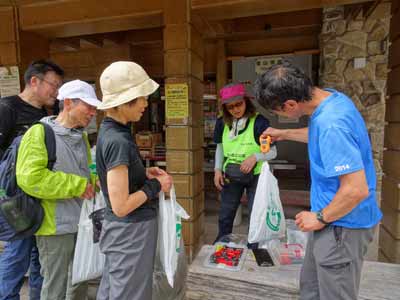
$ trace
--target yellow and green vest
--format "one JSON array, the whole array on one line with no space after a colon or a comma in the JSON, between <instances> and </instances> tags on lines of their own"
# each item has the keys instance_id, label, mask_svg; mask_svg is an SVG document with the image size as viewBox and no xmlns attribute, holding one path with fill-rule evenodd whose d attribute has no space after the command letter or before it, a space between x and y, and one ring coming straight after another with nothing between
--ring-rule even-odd
<instances>
[{"instance_id":1,"label":"yellow and green vest","mask_svg":"<svg viewBox=\"0 0 400 300\"><path fill-rule=\"evenodd\" d=\"M249 119L249 123L245 131L238 135L236 138L232 139L229 138L229 126L225 124L222 139L223 148L225 161L224 160L223 171L225 171L227 164L232 163L240 164L247 158L255 153L260 153L260 147L257 143L254 138L254 126L257 115ZM256 165L253 171L254 175L260 174L263 161L259 161Z\"/></svg>"}]
</instances>

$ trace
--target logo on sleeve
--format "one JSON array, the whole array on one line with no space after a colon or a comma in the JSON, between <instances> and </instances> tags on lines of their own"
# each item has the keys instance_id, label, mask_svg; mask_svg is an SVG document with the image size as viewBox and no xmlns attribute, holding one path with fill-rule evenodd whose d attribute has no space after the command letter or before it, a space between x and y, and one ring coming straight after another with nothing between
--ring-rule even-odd
<instances>
[{"instance_id":1,"label":"logo on sleeve","mask_svg":"<svg viewBox=\"0 0 400 300\"><path fill-rule=\"evenodd\" d=\"M344 171L350 169L350 166L348 164L344 165L336 166L334 167L336 172L339 172Z\"/></svg>"}]
</instances>

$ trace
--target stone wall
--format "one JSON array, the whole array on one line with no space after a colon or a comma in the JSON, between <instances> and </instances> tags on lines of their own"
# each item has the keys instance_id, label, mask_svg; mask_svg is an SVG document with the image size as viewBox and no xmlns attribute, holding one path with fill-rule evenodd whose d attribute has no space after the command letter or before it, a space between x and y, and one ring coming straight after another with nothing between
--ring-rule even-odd
<instances>
[{"instance_id":1,"label":"stone wall","mask_svg":"<svg viewBox=\"0 0 400 300\"><path fill-rule=\"evenodd\" d=\"M358 15L346 14L344 6L325 8L323 14L323 25L320 37L320 86L338 89L348 95L353 101L365 119L371 140L378 181L377 189L379 202L382 185L383 145L384 136L386 85L387 78L390 19L390 2L383 2L366 18L361 10ZM377 242L370 253L369 258L373 259L377 257Z\"/></svg>"}]
</instances>

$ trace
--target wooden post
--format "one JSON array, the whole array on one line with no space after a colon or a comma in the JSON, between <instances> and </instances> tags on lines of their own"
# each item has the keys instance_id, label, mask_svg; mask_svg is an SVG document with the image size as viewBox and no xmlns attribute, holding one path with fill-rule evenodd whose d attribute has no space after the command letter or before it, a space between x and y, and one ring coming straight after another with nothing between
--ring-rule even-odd
<instances>
[{"instance_id":1,"label":"wooden post","mask_svg":"<svg viewBox=\"0 0 400 300\"><path fill-rule=\"evenodd\" d=\"M2 25L0 29L0 66L18 66L21 80L22 81L23 75L28 65L34 60L49 57L49 41L46 39L36 34L20 31L18 15L18 10L16 6L6 6L0 8L0 18L2 21ZM20 86L23 90L23 85Z\"/></svg>"},{"instance_id":2,"label":"wooden post","mask_svg":"<svg viewBox=\"0 0 400 300\"><path fill-rule=\"evenodd\" d=\"M226 50L225 41L223 40L218 40L217 45L217 78L216 82L217 86L217 90L218 100L219 98L219 91L227 82L227 65Z\"/></svg>"},{"instance_id":3,"label":"wooden post","mask_svg":"<svg viewBox=\"0 0 400 300\"><path fill-rule=\"evenodd\" d=\"M202 112L203 90L203 69L204 49L202 35L191 22L191 0L164 0L164 34L163 38L164 50L164 62L166 106L166 149L167 171L173 175L178 201L191 215L190 220L183 222L183 237L187 253L190 261L192 260L201 243L201 238L204 231L204 202L203 179L203 164L204 156L202 148L203 140Z\"/></svg>"},{"instance_id":4,"label":"wooden post","mask_svg":"<svg viewBox=\"0 0 400 300\"><path fill-rule=\"evenodd\" d=\"M400 45L400 0L394 0L392 3L392 15L390 33L391 46L389 52L389 66L390 72L388 75L387 90L388 98L386 101L386 115L385 117L387 124L385 128L385 145L383 169L385 176L383 177L382 198L381 206L384 216L380 227L379 240L379 260L394 263L400 263L400 164L400 88L399 84L400 78L400 57L399 53Z\"/></svg>"}]
</instances>

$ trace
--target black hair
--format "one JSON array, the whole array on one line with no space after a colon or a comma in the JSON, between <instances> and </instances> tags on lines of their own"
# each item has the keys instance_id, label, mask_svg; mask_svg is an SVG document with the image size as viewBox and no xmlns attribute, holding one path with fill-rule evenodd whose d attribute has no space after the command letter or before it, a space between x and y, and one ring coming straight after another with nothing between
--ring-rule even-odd
<instances>
[{"instance_id":1,"label":"black hair","mask_svg":"<svg viewBox=\"0 0 400 300\"><path fill-rule=\"evenodd\" d=\"M252 117L256 114L256 110L249 97L245 96L243 98L246 104L246 108L243 117L248 117L248 118ZM228 125L229 127L232 126L233 121L233 117L231 113L227 109L225 104L222 105L223 117L224 123Z\"/></svg>"},{"instance_id":2,"label":"black hair","mask_svg":"<svg viewBox=\"0 0 400 300\"><path fill-rule=\"evenodd\" d=\"M304 102L312 99L313 85L311 80L303 71L289 63L285 62L286 63L274 65L263 74L257 77L254 87L254 92L258 103L265 108L271 109L281 108L287 100L294 100L298 102Z\"/></svg>"},{"instance_id":3,"label":"black hair","mask_svg":"<svg viewBox=\"0 0 400 300\"><path fill-rule=\"evenodd\" d=\"M64 72L62 68L53 62L49 60L48 60L40 59L42 60L33 61L28 67L25 73L24 74L24 80L26 85L29 85L30 83L31 78L35 76L40 78L44 77L46 73L51 71L54 72L61 77L65 76L64 75Z\"/></svg>"}]
</instances>

